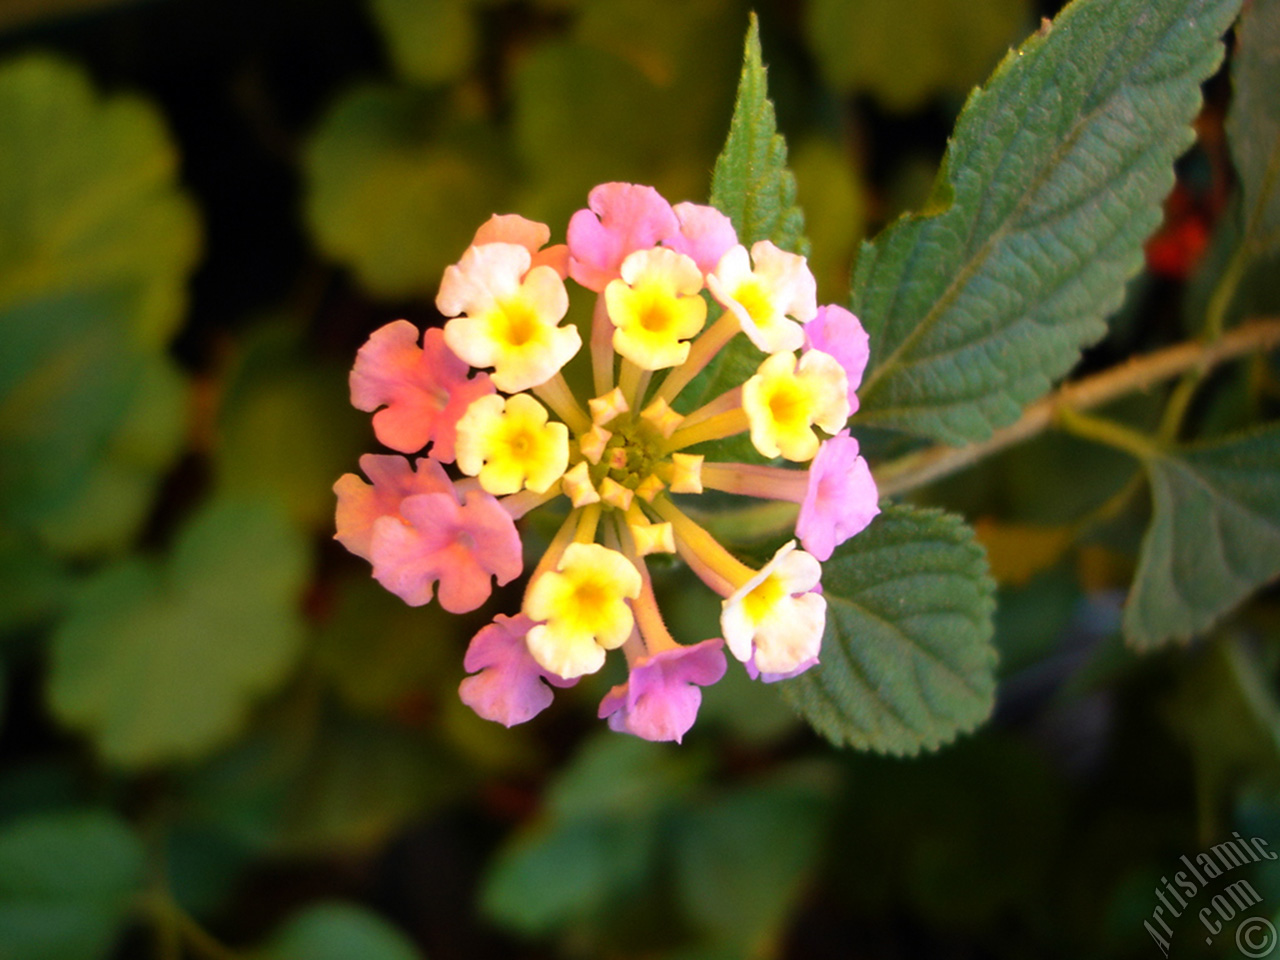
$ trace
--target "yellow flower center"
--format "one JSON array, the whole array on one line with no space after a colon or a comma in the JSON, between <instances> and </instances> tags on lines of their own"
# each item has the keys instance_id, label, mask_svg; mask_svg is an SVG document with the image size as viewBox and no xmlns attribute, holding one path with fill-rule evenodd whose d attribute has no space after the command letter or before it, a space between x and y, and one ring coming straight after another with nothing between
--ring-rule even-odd
<instances>
[{"instance_id":1,"label":"yellow flower center","mask_svg":"<svg viewBox=\"0 0 1280 960\"><path fill-rule=\"evenodd\" d=\"M530 631L527 641L531 652L541 665L562 677L570 678L597 671L604 661L604 650L620 647L631 633L635 621L627 601L637 598L641 589L641 577L634 565L623 555L598 544L573 543L566 548L556 570L543 572L533 580L525 597L524 612L533 619L541 622Z\"/></svg>"},{"instance_id":2,"label":"yellow flower center","mask_svg":"<svg viewBox=\"0 0 1280 960\"><path fill-rule=\"evenodd\" d=\"M807 394L795 381L783 381L775 384L768 399L768 406L774 420L782 430L794 429L798 426L807 426L811 403Z\"/></svg>"},{"instance_id":3,"label":"yellow flower center","mask_svg":"<svg viewBox=\"0 0 1280 960\"><path fill-rule=\"evenodd\" d=\"M753 622L760 623L782 598L784 594L783 586L775 575L770 575L746 595L742 601L744 611Z\"/></svg>"},{"instance_id":4,"label":"yellow flower center","mask_svg":"<svg viewBox=\"0 0 1280 960\"><path fill-rule=\"evenodd\" d=\"M767 323L774 315L774 307L758 280L752 277L741 284L735 292L734 298L757 324Z\"/></svg>"},{"instance_id":5,"label":"yellow flower center","mask_svg":"<svg viewBox=\"0 0 1280 960\"><path fill-rule=\"evenodd\" d=\"M523 347L537 336L540 322L536 313L525 303L517 301L504 303L499 309L501 316L501 338L512 347Z\"/></svg>"},{"instance_id":6,"label":"yellow flower center","mask_svg":"<svg viewBox=\"0 0 1280 960\"><path fill-rule=\"evenodd\" d=\"M672 325L673 319L667 304L664 300L651 296L646 304L638 311L641 325L644 330L655 333L667 332Z\"/></svg>"},{"instance_id":7,"label":"yellow flower center","mask_svg":"<svg viewBox=\"0 0 1280 960\"><path fill-rule=\"evenodd\" d=\"M533 398L525 394L517 394L505 399L495 394L474 400L458 423L458 466L463 473L478 477L482 488L495 496L515 493L526 487L536 492L544 492L563 475L568 465L568 429L560 422L548 422L547 411Z\"/></svg>"}]
</instances>

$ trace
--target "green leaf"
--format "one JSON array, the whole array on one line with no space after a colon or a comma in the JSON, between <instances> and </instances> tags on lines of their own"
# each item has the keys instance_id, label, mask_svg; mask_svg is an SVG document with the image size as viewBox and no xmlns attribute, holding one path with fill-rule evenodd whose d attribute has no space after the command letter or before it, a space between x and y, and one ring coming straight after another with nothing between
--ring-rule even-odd
<instances>
[{"instance_id":1,"label":"green leaf","mask_svg":"<svg viewBox=\"0 0 1280 960\"><path fill-rule=\"evenodd\" d=\"M0 595L0 638L8 632L39 624L51 617L65 603L73 583L71 574L27 539L0 533L0 579L7 587Z\"/></svg>"},{"instance_id":2,"label":"green leaf","mask_svg":"<svg viewBox=\"0 0 1280 960\"><path fill-rule=\"evenodd\" d=\"M134 386L148 359L128 341L129 291L115 287L47 295L0 311L7 349L0 356L0 510L7 525L36 534L45 519L80 498L112 435L127 415Z\"/></svg>"},{"instance_id":3,"label":"green leaf","mask_svg":"<svg viewBox=\"0 0 1280 960\"><path fill-rule=\"evenodd\" d=\"M673 202L706 197L708 172L720 147L720 124L732 97L740 46L733 34L740 13L722 0L697 0L665 5L658 17L648 0L593 0L575 17L570 37L534 46L523 56L513 76L515 144L528 181L522 183L516 207L529 216L549 223L558 234L573 211L583 207L590 185L613 180L649 184Z\"/></svg>"},{"instance_id":4,"label":"green leaf","mask_svg":"<svg viewBox=\"0 0 1280 960\"><path fill-rule=\"evenodd\" d=\"M633 64L613 53L571 39L539 45L520 65L513 78L514 94L513 130L518 158L532 175L534 184L520 205L533 218L564 225L572 211L584 206L589 185L616 180L654 184L660 191L673 185L661 182L673 140L661 125L641 119L663 115L664 101L658 88Z\"/></svg>"},{"instance_id":5,"label":"green leaf","mask_svg":"<svg viewBox=\"0 0 1280 960\"><path fill-rule=\"evenodd\" d=\"M87 584L53 637L49 695L54 713L66 724L91 733L105 759L122 766L141 766L204 754L238 731L253 700L283 680L302 641L297 603L307 572L306 547L277 510L266 504L242 504L231 501L211 504L184 530L167 565L132 559L105 569Z\"/></svg>"},{"instance_id":6,"label":"green leaf","mask_svg":"<svg viewBox=\"0 0 1280 960\"><path fill-rule=\"evenodd\" d=\"M371 0L371 6L397 70L407 81L429 85L451 82L465 73L475 55L478 38L469 0Z\"/></svg>"},{"instance_id":7,"label":"green leaf","mask_svg":"<svg viewBox=\"0 0 1280 960\"><path fill-rule=\"evenodd\" d=\"M1280 707L1272 690L1272 669L1268 668L1256 646L1228 631L1199 646L1186 658L1162 712L1190 753L1198 795L1219 811L1238 796L1242 783L1268 788L1272 796L1280 778Z\"/></svg>"},{"instance_id":8,"label":"green leaf","mask_svg":"<svg viewBox=\"0 0 1280 960\"><path fill-rule=\"evenodd\" d=\"M434 293L444 268L463 253L480 224L502 205L499 185L507 180L496 159L503 154L487 127L440 126L441 104L415 91L369 86L350 91L331 109L307 147L304 164L308 186L306 214L317 243L326 254L353 269L362 283L374 294L391 298Z\"/></svg>"},{"instance_id":9,"label":"green leaf","mask_svg":"<svg viewBox=\"0 0 1280 960\"><path fill-rule=\"evenodd\" d=\"M41 514L38 531L51 550L61 556L101 555L126 546L144 524L163 476L180 453L187 433L188 382L172 362L163 357L146 358L131 384L128 405L106 439L97 459L89 467L74 497Z\"/></svg>"},{"instance_id":10,"label":"green leaf","mask_svg":"<svg viewBox=\"0 0 1280 960\"><path fill-rule=\"evenodd\" d=\"M929 99L942 94L961 95L979 82L1027 26L1030 10L1026 0L917 0L906 17L898 0L815 0L806 6L805 26L809 44L830 87L844 93L868 91L891 110L907 111L924 107Z\"/></svg>"},{"instance_id":11,"label":"green leaf","mask_svg":"<svg viewBox=\"0 0 1280 960\"><path fill-rule=\"evenodd\" d=\"M338 716L314 728L301 729L284 718L265 731L258 732L194 770L184 785L190 823L221 833L233 843L257 852L289 856L341 853L365 854L410 820L423 817L443 803L456 798L468 784L467 772L435 742L396 726Z\"/></svg>"},{"instance_id":12,"label":"green leaf","mask_svg":"<svg viewBox=\"0 0 1280 960\"><path fill-rule=\"evenodd\" d=\"M781 685L785 697L817 731L835 744L900 755L938 747L985 721L993 708L996 655L992 642L993 586L982 549L960 518L939 511L890 506L863 532L843 545L824 566L824 593L829 605L820 665Z\"/></svg>"},{"instance_id":13,"label":"green leaf","mask_svg":"<svg viewBox=\"0 0 1280 960\"><path fill-rule=\"evenodd\" d=\"M677 822L675 841L676 884L681 900L695 924L719 941L728 941L739 946L738 956L768 956L767 946L781 932L805 882L817 867L830 803L828 784L785 774L767 783L737 788L684 812Z\"/></svg>"},{"instance_id":14,"label":"green leaf","mask_svg":"<svg viewBox=\"0 0 1280 960\"><path fill-rule=\"evenodd\" d=\"M120 548L137 532L160 476L177 452L182 432L167 427L185 411L181 380L161 353L185 311L187 281L198 253L199 233L193 206L178 186L178 158L156 110L144 101L124 96L98 97L80 68L48 56L28 56L0 65L0 323L7 345L0 367L0 522L38 536L58 554L80 556Z\"/></svg>"},{"instance_id":15,"label":"green leaf","mask_svg":"<svg viewBox=\"0 0 1280 960\"><path fill-rule=\"evenodd\" d=\"M1253 0L1242 12L1237 30L1237 41L1232 63L1233 94L1226 127L1244 201L1246 241L1254 246L1256 253L1280 251L1280 2L1276 0Z\"/></svg>"},{"instance_id":16,"label":"green leaf","mask_svg":"<svg viewBox=\"0 0 1280 960\"><path fill-rule=\"evenodd\" d=\"M1172 160L1194 139L1190 124L1201 104L1199 85L1221 61L1220 37L1238 10L1241 0L1076 0L1052 23L1004 60L984 89L971 95L951 141L930 211L902 219L862 249L855 277L853 306L871 336L872 360L861 390L858 420L957 445L979 440L1016 419L1023 405L1040 395L1076 362L1080 348L1105 333L1104 317L1121 304L1125 282L1142 266L1142 242L1161 220L1160 201L1173 184Z\"/></svg>"},{"instance_id":17,"label":"green leaf","mask_svg":"<svg viewBox=\"0 0 1280 960\"><path fill-rule=\"evenodd\" d=\"M710 203L731 218L740 242L749 247L757 241L768 239L781 248L807 254L803 212L795 205L796 181L787 167L787 150L784 138L777 133L775 111L767 93L767 76L762 61L758 19L752 14L746 39L742 71L727 140L714 168Z\"/></svg>"},{"instance_id":18,"label":"green leaf","mask_svg":"<svg viewBox=\"0 0 1280 960\"><path fill-rule=\"evenodd\" d=\"M600 817L625 819L645 816L664 804L672 802L688 784L696 763L691 757L675 755L660 745L642 739L601 734L586 742L558 780L549 788L547 802L552 815L563 819Z\"/></svg>"},{"instance_id":19,"label":"green leaf","mask_svg":"<svg viewBox=\"0 0 1280 960\"><path fill-rule=\"evenodd\" d=\"M178 158L157 111L148 102L129 96L98 97L81 68L47 55L31 55L0 64L0 323L11 306L76 289L122 286L135 291L126 324L135 342L155 349L166 344L185 310L187 279L199 252L199 229L193 205L178 187Z\"/></svg>"},{"instance_id":20,"label":"green leaf","mask_svg":"<svg viewBox=\"0 0 1280 960\"><path fill-rule=\"evenodd\" d=\"M127 826L108 813L95 811L36 815L11 824L0 832L0 954L7 960L94 960L106 957L129 915L132 898L142 889L144 860L140 843Z\"/></svg>"},{"instance_id":21,"label":"green leaf","mask_svg":"<svg viewBox=\"0 0 1280 960\"><path fill-rule=\"evenodd\" d=\"M744 60L728 137L714 166L710 203L731 218L740 243L748 247L758 241L769 240L782 249L807 255L808 243L804 236L804 213L796 204L796 179L787 166L787 146L784 138L777 132L774 108L767 95L767 76L762 61L758 19L752 13L745 45ZM681 395L682 402L696 406L740 385L755 373L764 356L746 337L735 337ZM718 455L729 449L749 457L749 446L740 442L732 447L707 447Z\"/></svg>"},{"instance_id":22,"label":"green leaf","mask_svg":"<svg viewBox=\"0 0 1280 960\"><path fill-rule=\"evenodd\" d=\"M368 417L351 408L347 394L334 386L345 381L345 371L332 363L322 362L304 352L297 336L285 326L267 325L250 336L244 356L229 383L219 419L220 435L214 463L219 492L246 500L271 499L281 505L302 527L332 530L334 514L333 481L353 464L368 441Z\"/></svg>"},{"instance_id":23,"label":"green leaf","mask_svg":"<svg viewBox=\"0 0 1280 960\"><path fill-rule=\"evenodd\" d=\"M314 905L292 918L274 935L266 948L254 955L261 960L418 960L421 955L404 934L377 915L364 908L351 904L333 902Z\"/></svg>"},{"instance_id":24,"label":"green leaf","mask_svg":"<svg viewBox=\"0 0 1280 960\"><path fill-rule=\"evenodd\" d=\"M798 144L792 155L791 165L796 175L798 204L806 211L806 222L812 250L807 260L817 282L819 303L830 303L842 300L851 283L851 267L858 244L865 233L866 208L865 189L859 173L850 161L849 151L836 142L821 138L810 138Z\"/></svg>"},{"instance_id":25,"label":"green leaf","mask_svg":"<svg viewBox=\"0 0 1280 960\"><path fill-rule=\"evenodd\" d=\"M1139 564L1122 622L1127 641L1139 649L1150 649L1171 639L1185 640L1206 630L1259 587L1280 575L1280 488L1275 481L1280 468L1280 425L1273 424L1253 432L1150 457L1145 462L1152 489L1153 516L1142 546Z\"/></svg>"},{"instance_id":26,"label":"green leaf","mask_svg":"<svg viewBox=\"0 0 1280 960\"><path fill-rule=\"evenodd\" d=\"M482 910L505 926L530 936L545 935L565 924L585 924L612 900L642 889L652 869L658 837L655 823L648 817L632 819L604 820L573 820L562 823L544 823L519 835L498 854L482 894Z\"/></svg>"},{"instance_id":27,"label":"green leaf","mask_svg":"<svg viewBox=\"0 0 1280 960\"><path fill-rule=\"evenodd\" d=\"M547 813L519 834L500 852L485 883L481 901L486 912L509 927L531 935L544 934L567 922L588 923L611 903L640 891L650 877L656 857L661 816L686 794L698 762L687 755L672 754L661 745L613 734L601 734L587 742L549 791Z\"/></svg>"}]
</instances>

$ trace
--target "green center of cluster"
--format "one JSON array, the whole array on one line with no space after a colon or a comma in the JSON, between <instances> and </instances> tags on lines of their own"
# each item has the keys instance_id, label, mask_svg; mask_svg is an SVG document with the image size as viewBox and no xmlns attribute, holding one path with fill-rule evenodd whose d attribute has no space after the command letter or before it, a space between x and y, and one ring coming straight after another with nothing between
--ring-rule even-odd
<instances>
[{"instance_id":1,"label":"green center of cluster","mask_svg":"<svg viewBox=\"0 0 1280 960\"><path fill-rule=\"evenodd\" d=\"M605 450L599 462L590 468L591 481L598 486L606 477L631 490L636 490L643 481L653 473L658 464L667 459L662 447L664 437L652 424L640 418L625 415L608 424L613 435L605 445Z\"/></svg>"}]
</instances>

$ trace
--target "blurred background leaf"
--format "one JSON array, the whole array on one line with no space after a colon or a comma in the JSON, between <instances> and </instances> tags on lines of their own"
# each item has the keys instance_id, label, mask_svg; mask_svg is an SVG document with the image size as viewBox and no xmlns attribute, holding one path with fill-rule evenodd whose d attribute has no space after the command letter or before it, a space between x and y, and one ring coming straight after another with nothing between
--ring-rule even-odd
<instances>
[{"instance_id":1,"label":"blurred background leaf","mask_svg":"<svg viewBox=\"0 0 1280 960\"><path fill-rule=\"evenodd\" d=\"M106 760L125 766L142 766L203 755L241 729L253 699L281 683L298 652L302 636L296 604L307 574L303 545L271 502L212 504L184 530L168 563L162 566L135 558L106 568L85 585L53 640L49 701L62 721L91 733Z\"/></svg>"},{"instance_id":2,"label":"blurred background leaf","mask_svg":"<svg viewBox=\"0 0 1280 960\"><path fill-rule=\"evenodd\" d=\"M392 62L404 80L426 86L446 83L462 76L470 65L478 45L478 26L473 15L474 0L371 0L372 9L388 48Z\"/></svg>"},{"instance_id":3,"label":"blurred background leaf","mask_svg":"<svg viewBox=\"0 0 1280 960\"><path fill-rule=\"evenodd\" d=\"M267 948L256 955L263 960L376 960L417 960L422 956L399 932L372 913L352 905L338 903L317 904L292 918L286 926L275 934Z\"/></svg>"},{"instance_id":4,"label":"blurred background leaf","mask_svg":"<svg viewBox=\"0 0 1280 960\"><path fill-rule=\"evenodd\" d=\"M444 266L458 257L476 229L495 209L505 207L503 153L492 130L480 123L454 124L442 132L437 101L416 90L369 86L350 92L331 109L308 148L306 166L309 181L308 218L321 249L352 268L371 292L395 298L432 291Z\"/></svg>"},{"instance_id":5,"label":"blurred background leaf","mask_svg":"<svg viewBox=\"0 0 1280 960\"><path fill-rule=\"evenodd\" d=\"M48 813L17 821L0 830L0 943L12 960L90 960L109 956L114 940L125 923L145 877L141 843L117 816L100 810L80 813Z\"/></svg>"},{"instance_id":6,"label":"blurred background leaf","mask_svg":"<svg viewBox=\"0 0 1280 960\"><path fill-rule=\"evenodd\" d=\"M919 108L940 95L960 99L983 80L1007 50L1024 37L1031 25L1031 5L1025 0L1004 0L976 5L957 0L933 0L913 6L909 13L891 0L813 0L806 7L805 32L826 81L842 93L861 92L872 94L889 110L904 111Z\"/></svg>"}]
</instances>

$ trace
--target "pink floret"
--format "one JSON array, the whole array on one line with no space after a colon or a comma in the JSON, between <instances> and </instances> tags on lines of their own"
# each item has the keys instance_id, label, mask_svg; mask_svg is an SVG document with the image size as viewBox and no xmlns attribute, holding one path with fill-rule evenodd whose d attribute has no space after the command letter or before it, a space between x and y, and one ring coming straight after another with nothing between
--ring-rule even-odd
<instances>
[{"instance_id":1,"label":"pink floret","mask_svg":"<svg viewBox=\"0 0 1280 960\"><path fill-rule=\"evenodd\" d=\"M498 615L493 622L479 631L470 642L464 661L464 670L473 674L462 681L459 688L460 699L480 716L508 727L527 721L550 705L554 696L548 684L562 688L573 686L578 680L566 680L543 669L529 652L525 638L534 621L522 614L515 617Z\"/></svg>"},{"instance_id":2,"label":"pink floret","mask_svg":"<svg viewBox=\"0 0 1280 960\"><path fill-rule=\"evenodd\" d=\"M690 646L672 648L641 658L631 666L628 681L613 688L602 700L598 716L607 719L611 728L619 732L627 732L652 741L681 741L684 734L692 727L701 703L701 687L718 682L725 673L726 665L722 639L716 638Z\"/></svg>"},{"instance_id":3,"label":"pink floret","mask_svg":"<svg viewBox=\"0 0 1280 960\"><path fill-rule=\"evenodd\" d=\"M815 318L804 325L804 330L808 348L821 351L835 358L846 371L848 382L848 398L851 414L857 411L859 406L856 390L860 385L869 357L869 337L856 316L846 309L837 305L828 305L819 308Z\"/></svg>"},{"instance_id":4,"label":"pink floret","mask_svg":"<svg viewBox=\"0 0 1280 960\"><path fill-rule=\"evenodd\" d=\"M513 521L495 497L481 490L468 489L461 503L452 489L447 493L414 494L400 503L399 517L381 517L373 523L371 542L372 574L384 587L414 607L430 602L437 581L441 606L452 614L475 610L488 599L492 591L491 576L502 586L519 576L523 568L521 542Z\"/></svg>"},{"instance_id":5,"label":"pink floret","mask_svg":"<svg viewBox=\"0 0 1280 960\"><path fill-rule=\"evenodd\" d=\"M674 206L673 210L679 223L679 231L663 241L665 246L687 255L695 261L704 275L714 272L722 256L738 243L736 232L729 217L713 207L685 202Z\"/></svg>"},{"instance_id":6,"label":"pink floret","mask_svg":"<svg viewBox=\"0 0 1280 960\"><path fill-rule=\"evenodd\" d=\"M532 258L530 269L540 265L551 266L563 280L568 275L569 257L567 244L560 244L549 247L545 246L550 237L550 228L539 222L529 220L517 214L495 214L477 230L472 242L473 246L494 243L508 243L522 246L529 251Z\"/></svg>"},{"instance_id":7,"label":"pink floret","mask_svg":"<svg viewBox=\"0 0 1280 960\"><path fill-rule=\"evenodd\" d=\"M829 559L836 547L865 528L879 512L877 489L866 460L860 456L858 443L847 429L823 442L809 469L809 486L799 512L796 532L805 550L821 561Z\"/></svg>"},{"instance_id":8,"label":"pink floret","mask_svg":"<svg viewBox=\"0 0 1280 960\"><path fill-rule=\"evenodd\" d=\"M631 252L652 247L676 234L679 229L677 218L668 202L652 187L623 183L607 183L595 187L589 194L588 209L578 210L570 220L567 231L570 276L584 287L600 293L611 280L619 277L621 263Z\"/></svg>"},{"instance_id":9,"label":"pink floret","mask_svg":"<svg viewBox=\"0 0 1280 960\"><path fill-rule=\"evenodd\" d=\"M335 538L353 553L367 560L372 560L371 542L373 524L383 516L398 518L401 503L406 497L428 493L452 493L454 487L440 464L428 458L419 458L414 468L406 457L391 455L365 454L359 459L360 467L373 484L367 484L355 474L345 474L335 484L333 488L338 497Z\"/></svg>"},{"instance_id":10,"label":"pink floret","mask_svg":"<svg viewBox=\"0 0 1280 960\"><path fill-rule=\"evenodd\" d=\"M455 460L456 424L472 401L495 391L486 373L468 379L469 367L445 345L441 329L429 328L422 336L422 347L418 346L418 330L411 322L398 320L375 331L359 351L350 377L351 403L358 409L374 413L373 425L378 441L405 454L419 451L430 442L432 457L448 464Z\"/></svg>"}]
</instances>

